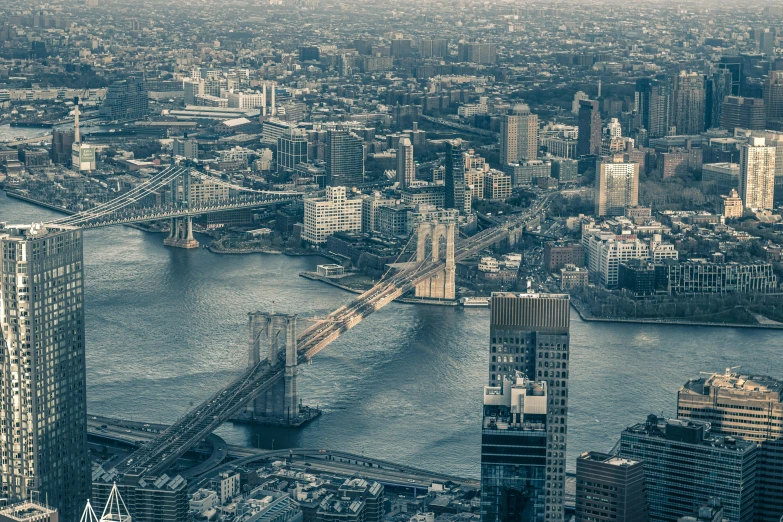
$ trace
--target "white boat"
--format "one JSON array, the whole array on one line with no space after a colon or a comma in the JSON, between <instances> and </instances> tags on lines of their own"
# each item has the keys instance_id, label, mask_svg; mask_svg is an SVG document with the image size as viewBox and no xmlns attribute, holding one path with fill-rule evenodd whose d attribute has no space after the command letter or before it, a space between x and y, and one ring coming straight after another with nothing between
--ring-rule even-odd
<instances>
[{"instance_id":1,"label":"white boat","mask_svg":"<svg viewBox=\"0 0 783 522\"><path fill-rule=\"evenodd\" d=\"M490 297L463 297L461 300L461 304L465 307L490 307Z\"/></svg>"}]
</instances>

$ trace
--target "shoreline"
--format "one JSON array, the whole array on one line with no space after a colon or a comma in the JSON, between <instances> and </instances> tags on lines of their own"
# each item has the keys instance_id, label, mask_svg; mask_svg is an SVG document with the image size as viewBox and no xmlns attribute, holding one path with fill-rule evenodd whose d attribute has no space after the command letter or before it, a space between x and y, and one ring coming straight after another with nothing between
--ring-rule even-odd
<instances>
[{"instance_id":1,"label":"shoreline","mask_svg":"<svg viewBox=\"0 0 783 522\"><path fill-rule=\"evenodd\" d=\"M724 323L697 321L667 318L656 319L652 318L607 318L591 316L582 310L573 299L569 301L583 322L623 323L659 325L690 326L779 330L783 330L783 324L758 324ZM295 253L276 250L265 251L252 249L248 250L228 251L217 249L210 245L205 248L216 255L247 255L251 254L284 255L292 257L299 257L318 256L337 261L326 253L314 252ZM35 199L17 192L12 189L1 188L8 197L21 200L31 204L68 215L77 214L70 209ZM320 276L311 272L300 272L299 276L314 281L318 281L357 295L361 295L362 291L357 290ZM429 301L412 298L401 298L394 301L409 304L420 304L434 306L459 307L459 302L437 301ZM132 223L123 225L145 232L159 234L163 231L146 228L139 224Z\"/></svg>"},{"instance_id":2,"label":"shoreline","mask_svg":"<svg viewBox=\"0 0 783 522\"><path fill-rule=\"evenodd\" d=\"M328 278L319 275L313 272L303 271L305 272L299 272L299 276L312 281L318 281L357 295L361 295L365 291L355 289L339 283ZM432 306L441 306L455 308L459 306L459 301L431 300L399 297L393 301L408 304L418 304Z\"/></svg>"},{"instance_id":3,"label":"shoreline","mask_svg":"<svg viewBox=\"0 0 783 522\"><path fill-rule=\"evenodd\" d=\"M757 329L783 330L783 324L779 325L775 324L753 324L731 323L724 323L682 320L669 318L656 319L650 318L606 318L594 317L582 311L572 298L570 301L572 307L578 314L581 320L585 322L624 323L638 324L661 325L684 326L696 326L713 327L734 328Z\"/></svg>"}]
</instances>

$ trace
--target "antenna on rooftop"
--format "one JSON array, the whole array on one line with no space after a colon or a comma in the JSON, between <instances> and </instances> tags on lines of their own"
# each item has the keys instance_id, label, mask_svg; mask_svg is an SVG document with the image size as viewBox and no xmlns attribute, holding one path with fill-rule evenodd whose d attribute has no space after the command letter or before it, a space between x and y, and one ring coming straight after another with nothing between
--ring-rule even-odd
<instances>
[{"instance_id":1,"label":"antenna on rooftop","mask_svg":"<svg viewBox=\"0 0 783 522\"><path fill-rule=\"evenodd\" d=\"M88 498L83 514L80 519L80 522L99 522L99 520L93 509Z\"/></svg>"}]
</instances>

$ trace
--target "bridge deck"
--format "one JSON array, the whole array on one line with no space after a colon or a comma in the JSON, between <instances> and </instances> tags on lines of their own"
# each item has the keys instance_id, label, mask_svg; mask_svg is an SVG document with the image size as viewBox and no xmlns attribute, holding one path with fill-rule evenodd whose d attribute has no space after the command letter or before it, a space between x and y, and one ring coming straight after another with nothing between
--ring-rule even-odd
<instances>
[{"instance_id":1,"label":"bridge deck","mask_svg":"<svg viewBox=\"0 0 783 522\"><path fill-rule=\"evenodd\" d=\"M171 427L128 457L116 468L120 473L147 474L160 473L170 466L182 455L224 422L234 416L251 400L283 378L285 366L285 355L282 351L276 364L270 365L264 361L245 372L234 381L175 422ZM298 337L297 346L300 362L307 361L341 335L358 324L366 317L385 306L401 295L415 288L416 284L438 273L446 266L441 262L423 262L410 265L402 271L383 280L348 304L334 311L322 321L310 327ZM505 225L490 229L458 242L455 248L455 261L463 260L508 237L509 230L524 226L544 208L549 198L544 198L526 212Z\"/></svg>"}]
</instances>

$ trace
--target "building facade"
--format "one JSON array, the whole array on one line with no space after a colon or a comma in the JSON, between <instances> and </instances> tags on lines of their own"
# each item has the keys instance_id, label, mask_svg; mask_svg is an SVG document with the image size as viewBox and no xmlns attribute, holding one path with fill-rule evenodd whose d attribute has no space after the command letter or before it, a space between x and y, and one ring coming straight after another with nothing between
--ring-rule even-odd
<instances>
[{"instance_id":1,"label":"building facade","mask_svg":"<svg viewBox=\"0 0 783 522\"><path fill-rule=\"evenodd\" d=\"M599 102L591 100L581 100L579 103L578 126L579 128L577 142L577 155L581 156L586 155L599 155L601 152L601 145L602 141L601 134L602 129Z\"/></svg>"},{"instance_id":2,"label":"building facade","mask_svg":"<svg viewBox=\"0 0 783 522\"><path fill-rule=\"evenodd\" d=\"M539 124L537 115L531 113L529 107L524 104L518 104L508 111L509 113L501 117L500 139L500 161L502 165L528 160L536 160L538 153Z\"/></svg>"},{"instance_id":3,"label":"building facade","mask_svg":"<svg viewBox=\"0 0 783 522\"><path fill-rule=\"evenodd\" d=\"M712 497L719 497L723 502L725 518L730 522L749 522L753 521L757 462L757 447L754 442L712 434L708 423L670 419L660 419L654 415L649 415L647 422L634 425L624 430L621 435L619 457L643 462L650 522L668 522L693 513L694 508L706 502Z\"/></svg>"},{"instance_id":4,"label":"building facade","mask_svg":"<svg viewBox=\"0 0 783 522\"><path fill-rule=\"evenodd\" d=\"M484 393L481 457L481 522L524 522L545 521L547 516L547 431L548 387L545 381L531 381L524 377L520 371L513 376L503 376L499 386L485 386Z\"/></svg>"},{"instance_id":5,"label":"building facade","mask_svg":"<svg viewBox=\"0 0 783 522\"><path fill-rule=\"evenodd\" d=\"M327 135L325 152L326 158L326 183L333 187L343 186L348 187L353 187L362 183L364 179L364 151L363 140L356 134L347 130L339 129L329 129Z\"/></svg>"},{"instance_id":6,"label":"building facade","mask_svg":"<svg viewBox=\"0 0 783 522\"><path fill-rule=\"evenodd\" d=\"M783 120L783 71L770 71L763 87L763 95L766 112L766 118L768 122L777 122Z\"/></svg>"},{"instance_id":7,"label":"building facade","mask_svg":"<svg viewBox=\"0 0 783 522\"><path fill-rule=\"evenodd\" d=\"M100 109L100 116L108 120L117 121L121 121L141 119L147 116L148 112L148 94L144 82L141 78L128 78L130 79L115 81L108 89L103 104Z\"/></svg>"},{"instance_id":8,"label":"building facade","mask_svg":"<svg viewBox=\"0 0 783 522\"><path fill-rule=\"evenodd\" d=\"M304 200L304 225L302 235L302 239L316 245L324 244L329 236L337 232L360 232L362 228L362 198L349 198L345 187L330 187L326 187L326 195L321 198L309 198Z\"/></svg>"},{"instance_id":9,"label":"building facade","mask_svg":"<svg viewBox=\"0 0 783 522\"><path fill-rule=\"evenodd\" d=\"M463 156L464 151L461 145L450 144L447 148L445 160L445 185L444 208L456 209L462 214L466 214L470 212L471 206L471 201L467 189L465 179L465 160Z\"/></svg>"},{"instance_id":10,"label":"building facade","mask_svg":"<svg viewBox=\"0 0 783 522\"><path fill-rule=\"evenodd\" d=\"M62 520L78 520L84 502L89 497L90 461L87 453L86 394L83 289L83 258L82 231L73 227L35 224L30 226L0 226L0 248L3 258L0 270L0 365L3 398L0 402L0 445L3 451L2 476L3 496L13 501L29 500L34 492L58 511Z\"/></svg>"},{"instance_id":11,"label":"building facade","mask_svg":"<svg viewBox=\"0 0 783 522\"><path fill-rule=\"evenodd\" d=\"M739 164L735 163L706 163L702 165L702 185L707 192L721 194L727 194L732 190L737 190L739 186L740 170Z\"/></svg>"},{"instance_id":12,"label":"building facade","mask_svg":"<svg viewBox=\"0 0 783 522\"><path fill-rule=\"evenodd\" d=\"M625 162L620 159L612 159L606 158L597 163L596 176L595 199L595 216L620 216L624 215L626 207L638 206L639 176L639 163Z\"/></svg>"},{"instance_id":13,"label":"building facade","mask_svg":"<svg viewBox=\"0 0 783 522\"><path fill-rule=\"evenodd\" d=\"M674 77L672 95L670 124L676 128L677 135L697 135L705 130L705 95L704 78L700 73L682 71Z\"/></svg>"},{"instance_id":14,"label":"building facade","mask_svg":"<svg viewBox=\"0 0 783 522\"><path fill-rule=\"evenodd\" d=\"M400 188L405 188L411 185L416 180L416 172L414 160L414 150L411 141L408 137L402 137L399 142L397 153L397 181Z\"/></svg>"},{"instance_id":15,"label":"building facade","mask_svg":"<svg viewBox=\"0 0 783 522\"><path fill-rule=\"evenodd\" d=\"M713 433L756 442L760 447L757 463L755 514L754 520L758 522L779 522L783 511L783 425L783 381L766 376L734 373L729 368L725 372L690 380L678 392L677 414L680 419L709 422Z\"/></svg>"},{"instance_id":16,"label":"building facade","mask_svg":"<svg viewBox=\"0 0 783 522\"><path fill-rule=\"evenodd\" d=\"M306 136L303 131L293 130L277 139L277 172L292 171L300 163L306 163L308 156L308 144Z\"/></svg>"},{"instance_id":17,"label":"building facade","mask_svg":"<svg viewBox=\"0 0 783 522\"><path fill-rule=\"evenodd\" d=\"M576 522L647 522L647 503L643 463L638 461L620 458L612 455L596 452L584 452L576 460Z\"/></svg>"},{"instance_id":18,"label":"building facade","mask_svg":"<svg viewBox=\"0 0 783 522\"><path fill-rule=\"evenodd\" d=\"M737 128L755 130L764 130L766 126L766 111L764 99L730 96L728 96L723 100L720 126L732 133Z\"/></svg>"},{"instance_id":19,"label":"building facade","mask_svg":"<svg viewBox=\"0 0 783 522\"><path fill-rule=\"evenodd\" d=\"M570 334L570 320L569 296L565 294L519 294L507 293L493 293L491 303L489 373L489 386L500 386L505 378L514 378L519 371L531 379L545 382L547 391L546 436L546 470L545 518L532 520L564 521L564 500L565 484Z\"/></svg>"},{"instance_id":20,"label":"building facade","mask_svg":"<svg viewBox=\"0 0 783 522\"><path fill-rule=\"evenodd\" d=\"M774 197L776 154L776 146L767 146L765 138L750 137L747 144L742 145L740 152L740 174L739 193L745 208L764 210L771 210L774 206Z\"/></svg>"}]
</instances>

